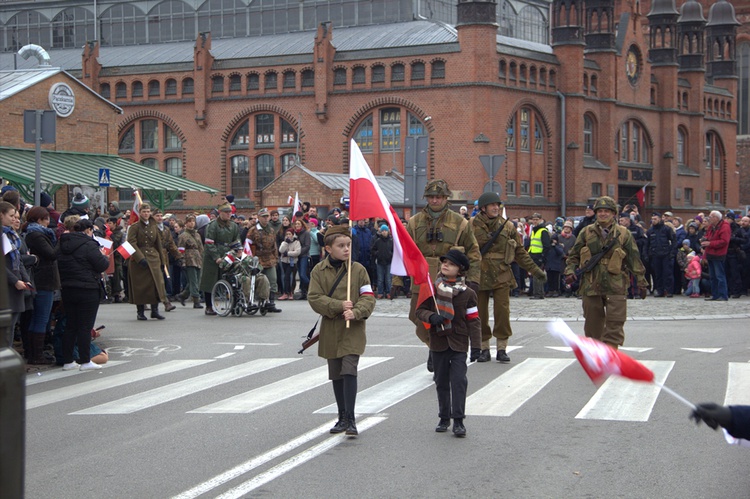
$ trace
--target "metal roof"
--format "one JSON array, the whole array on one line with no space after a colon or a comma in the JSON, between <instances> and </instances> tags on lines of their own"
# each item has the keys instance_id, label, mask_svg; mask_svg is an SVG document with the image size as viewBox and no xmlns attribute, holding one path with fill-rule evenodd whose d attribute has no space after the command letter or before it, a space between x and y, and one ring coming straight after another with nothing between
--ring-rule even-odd
<instances>
[{"instance_id":1,"label":"metal roof","mask_svg":"<svg viewBox=\"0 0 750 499\"><path fill-rule=\"evenodd\" d=\"M4 100L53 76L62 73L68 76L72 84L80 86L113 108L122 115L122 109L108 100L104 98L72 75L59 68L40 67L35 69L30 69L11 71L0 71L0 101Z\"/></svg>"},{"instance_id":2,"label":"metal roof","mask_svg":"<svg viewBox=\"0 0 750 499\"><path fill-rule=\"evenodd\" d=\"M213 188L179 177L174 176L114 155L79 153L42 150L41 155L41 182L57 186L64 185L76 185L99 186L99 168L106 168L110 169L110 186L117 188L136 188L167 191L192 191L214 193L219 192ZM23 149L0 147L0 176L14 184L27 185L35 185L35 151L31 149Z\"/></svg>"}]
</instances>

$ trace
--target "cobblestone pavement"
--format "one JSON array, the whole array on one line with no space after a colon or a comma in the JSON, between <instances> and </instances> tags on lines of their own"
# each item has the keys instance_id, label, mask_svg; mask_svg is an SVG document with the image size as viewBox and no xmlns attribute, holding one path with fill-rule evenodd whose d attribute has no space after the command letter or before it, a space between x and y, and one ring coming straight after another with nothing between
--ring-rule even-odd
<instances>
[{"instance_id":1,"label":"cobblestone pavement","mask_svg":"<svg viewBox=\"0 0 750 499\"><path fill-rule=\"evenodd\" d=\"M691 298L683 296L675 296L671 298L656 298L649 296L645 300L635 299L628 300L628 320L706 320L750 318L750 299L744 296L738 299L731 299L727 302L719 301L706 301L702 298ZM529 322L544 321L557 317L569 320L584 321L580 299L573 298L546 298L542 300L531 300L526 296L512 298L510 303L511 313L511 321L525 321ZM401 296L395 300L378 299L373 316L408 317L409 300ZM492 308L492 299L489 306Z\"/></svg>"}]
</instances>

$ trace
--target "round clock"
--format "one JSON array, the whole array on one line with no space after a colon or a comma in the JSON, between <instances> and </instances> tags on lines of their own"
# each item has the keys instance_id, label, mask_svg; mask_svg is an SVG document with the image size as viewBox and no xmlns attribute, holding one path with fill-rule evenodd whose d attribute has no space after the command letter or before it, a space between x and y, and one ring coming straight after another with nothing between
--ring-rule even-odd
<instances>
[{"instance_id":1,"label":"round clock","mask_svg":"<svg viewBox=\"0 0 750 499\"><path fill-rule=\"evenodd\" d=\"M639 77L640 73L640 56L638 51L636 47L632 47L627 51L626 62L626 74L631 85L634 85L637 81Z\"/></svg>"}]
</instances>

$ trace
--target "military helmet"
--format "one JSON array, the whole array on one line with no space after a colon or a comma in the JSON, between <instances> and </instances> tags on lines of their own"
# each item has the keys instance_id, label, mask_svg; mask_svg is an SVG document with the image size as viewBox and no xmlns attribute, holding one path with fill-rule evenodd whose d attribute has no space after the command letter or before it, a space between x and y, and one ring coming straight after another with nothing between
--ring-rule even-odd
<instances>
[{"instance_id":1,"label":"military helmet","mask_svg":"<svg viewBox=\"0 0 750 499\"><path fill-rule=\"evenodd\" d=\"M441 179L433 179L425 185L424 195L425 197L430 196L444 196L449 197L451 193L445 180Z\"/></svg>"},{"instance_id":2,"label":"military helmet","mask_svg":"<svg viewBox=\"0 0 750 499\"><path fill-rule=\"evenodd\" d=\"M477 205L480 209L489 204L495 203L502 204L500 197L497 193L493 192L484 192L478 199Z\"/></svg>"},{"instance_id":3,"label":"military helmet","mask_svg":"<svg viewBox=\"0 0 750 499\"><path fill-rule=\"evenodd\" d=\"M618 211L617 204L614 199L608 196L602 196L597 199L593 207L593 209L595 212L600 209L607 209L611 211L616 214Z\"/></svg>"}]
</instances>

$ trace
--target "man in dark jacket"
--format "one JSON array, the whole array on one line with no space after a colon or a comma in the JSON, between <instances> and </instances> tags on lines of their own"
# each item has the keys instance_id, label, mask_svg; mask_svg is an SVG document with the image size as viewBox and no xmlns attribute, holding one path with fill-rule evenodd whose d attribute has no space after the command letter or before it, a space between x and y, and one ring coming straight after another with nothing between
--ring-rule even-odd
<instances>
[{"instance_id":1,"label":"man in dark jacket","mask_svg":"<svg viewBox=\"0 0 750 499\"><path fill-rule=\"evenodd\" d=\"M726 260L726 273L728 280L727 284L729 295L734 299L740 298L743 293L742 268L745 259L743 247L745 243L745 234L740 225L735 222L736 216L734 212L728 212L724 220L729 223L730 229L730 237Z\"/></svg>"},{"instance_id":2,"label":"man in dark jacket","mask_svg":"<svg viewBox=\"0 0 750 499\"><path fill-rule=\"evenodd\" d=\"M629 213L624 212L619 215L619 224L629 230L635 241L638 248L639 254L644 265L648 258L648 240L642 228L638 224L634 223ZM637 281L634 276L631 276L631 281L628 293L628 298L635 298L638 294L638 290Z\"/></svg>"},{"instance_id":3,"label":"man in dark jacket","mask_svg":"<svg viewBox=\"0 0 750 499\"><path fill-rule=\"evenodd\" d=\"M375 279L372 262L370 256L370 251L375 235L367 220L359 220L352 229L352 260L360 263L366 269L372 283ZM383 295L381 291L378 287L377 293Z\"/></svg>"},{"instance_id":4,"label":"man in dark jacket","mask_svg":"<svg viewBox=\"0 0 750 499\"><path fill-rule=\"evenodd\" d=\"M676 241L675 234L671 227L667 226L659 213L654 212L651 218L652 226L647 230L648 244L648 252L654 279L654 297L672 297L673 282L673 262L675 258L676 250Z\"/></svg>"},{"instance_id":5,"label":"man in dark jacket","mask_svg":"<svg viewBox=\"0 0 750 499\"><path fill-rule=\"evenodd\" d=\"M393 240L387 225L383 223L378 234L373 240L370 253L372 262L374 260L377 271L377 298L384 298L393 299L391 292L391 278L390 267L393 256Z\"/></svg>"},{"instance_id":6,"label":"man in dark jacket","mask_svg":"<svg viewBox=\"0 0 750 499\"><path fill-rule=\"evenodd\" d=\"M579 222L578 226L573 229L573 235L577 238L579 233L587 226L593 224L596 220L595 213L593 209L593 205L586 205L585 215L583 219Z\"/></svg>"}]
</instances>

